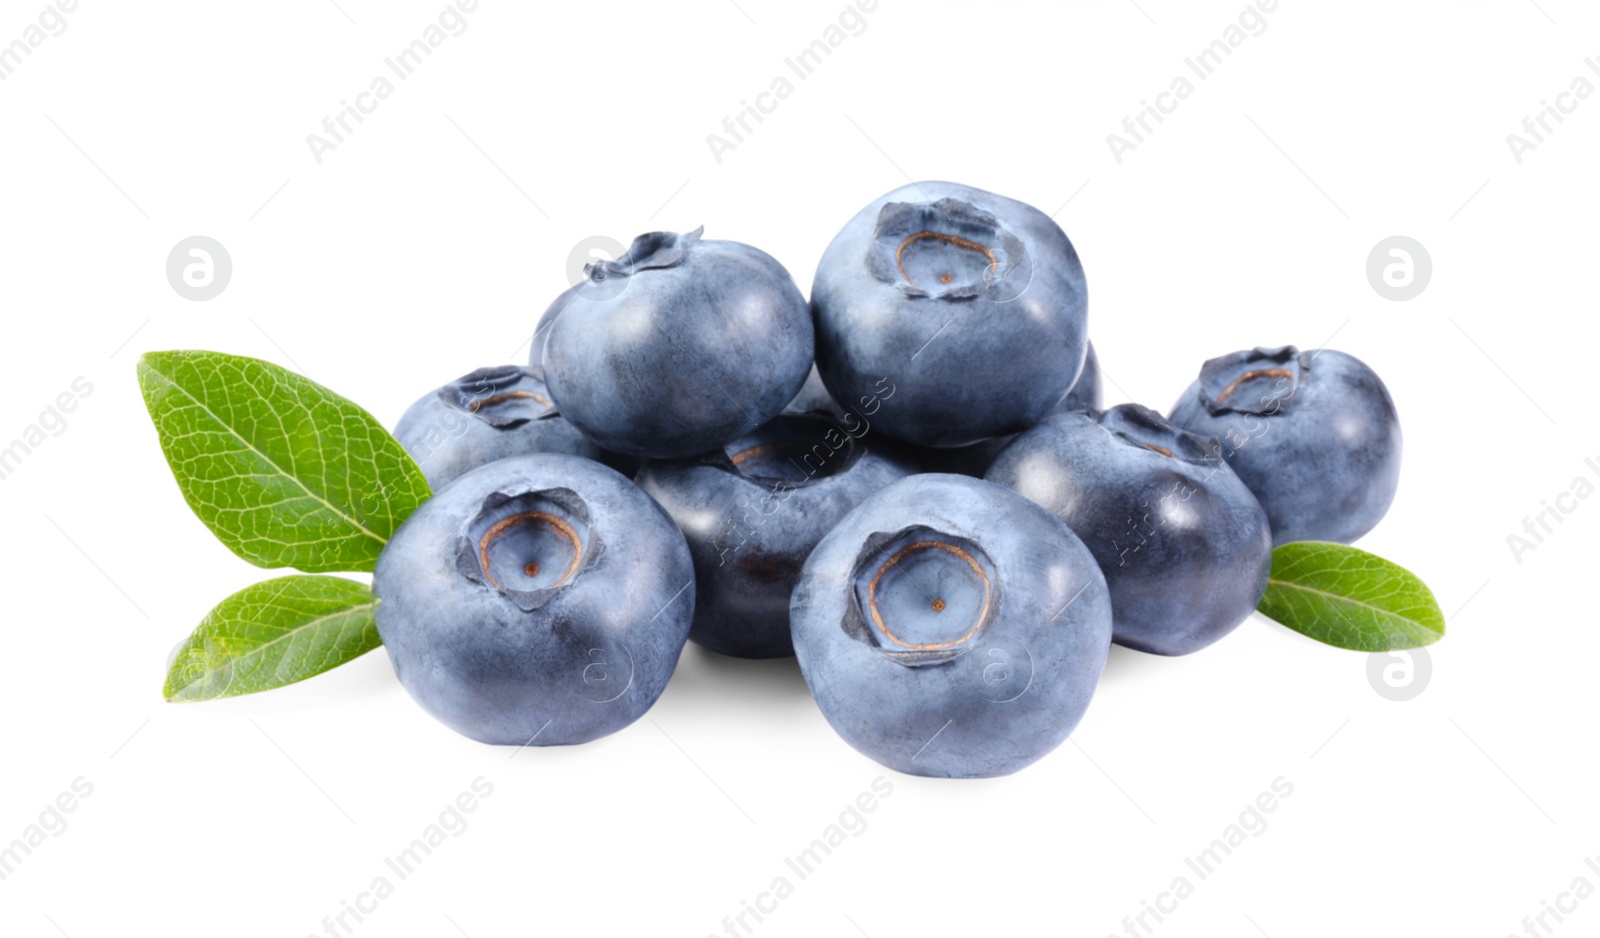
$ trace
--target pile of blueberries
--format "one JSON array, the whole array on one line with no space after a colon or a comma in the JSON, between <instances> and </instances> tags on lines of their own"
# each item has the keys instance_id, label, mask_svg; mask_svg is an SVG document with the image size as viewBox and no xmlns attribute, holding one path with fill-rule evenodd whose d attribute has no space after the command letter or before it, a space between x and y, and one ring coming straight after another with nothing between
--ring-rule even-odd
<instances>
[{"instance_id":1,"label":"pile of blueberries","mask_svg":"<svg viewBox=\"0 0 1600 938\"><path fill-rule=\"evenodd\" d=\"M1402 437L1385 385L1362 361L1336 351L1259 348L1210 359L1167 417L1134 403L1103 409L1098 364L1087 339L1085 274L1070 240L1048 216L1027 204L961 185L923 181L883 195L848 221L823 254L808 301L778 261L750 245L666 232L643 234L617 259L596 263L542 315L528 367L485 367L428 394L406 412L395 432L437 492L392 537L376 566L377 626L402 685L433 716L476 741L521 746L588 742L635 722L659 697L689 639L719 654L753 659L794 655L827 721L858 751L902 773L952 777L999 776L1031 764L1065 740L1085 711L1113 642L1153 654L1185 655L1220 639L1250 615L1265 592L1275 542L1355 540L1379 522L1396 492Z\"/></svg>"}]
</instances>

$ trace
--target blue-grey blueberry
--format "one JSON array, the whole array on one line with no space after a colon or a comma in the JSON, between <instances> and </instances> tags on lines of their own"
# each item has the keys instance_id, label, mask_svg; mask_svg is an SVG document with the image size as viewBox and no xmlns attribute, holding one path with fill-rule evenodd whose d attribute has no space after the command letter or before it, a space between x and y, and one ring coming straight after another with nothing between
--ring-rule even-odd
<instances>
[{"instance_id":1,"label":"blue-grey blueberry","mask_svg":"<svg viewBox=\"0 0 1600 938\"><path fill-rule=\"evenodd\" d=\"M586 742L621 729L639 718L662 693L686 641L695 603L693 564L681 532L661 508L629 480L598 462L559 453L504 458L467 473L416 509L384 546L373 576L377 627L401 684L426 711L459 733L488 744L548 746Z\"/></svg>"},{"instance_id":2,"label":"blue-grey blueberry","mask_svg":"<svg viewBox=\"0 0 1600 938\"><path fill-rule=\"evenodd\" d=\"M606 449L632 456L664 459L690 457L723 445L777 416L800 389L813 360L814 332L806 301L783 266L764 252L739 242L703 240L700 229L684 234L658 232L641 235L620 258L586 265L586 278L554 305L540 363L552 397L563 416Z\"/></svg>"},{"instance_id":3,"label":"blue-grey blueberry","mask_svg":"<svg viewBox=\"0 0 1600 938\"><path fill-rule=\"evenodd\" d=\"M850 220L828 246L817 268L811 299L817 330L817 366L830 394L846 407L872 394L883 380L900 388L894 406L886 406L879 422L891 435L922 446L959 446L1026 429L1053 411L1076 381L1085 356L1087 295L1083 269L1071 241L1047 215L1021 202L966 186L932 181L912 184L879 197Z\"/></svg>"},{"instance_id":4,"label":"blue-grey blueberry","mask_svg":"<svg viewBox=\"0 0 1600 938\"><path fill-rule=\"evenodd\" d=\"M804 566L791 606L792 633L799 664L823 714L844 739L863 754L903 773L944 777L987 777L1012 773L1038 760L1065 740L1085 712L1107 656L1111 635L1111 604L1104 577L1090 552L1065 525L1011 490L964 476L925 473L897 481L861 502L819 544Z\"/></svg>"},{"instance_id":5,"label":"blue-grey blueberry","mask_svg":"<svg viewBox=\"0 0 1600 938\"><path fill-rule=\"evenodd\" d=\"M462 474L496 459L539 452L565 453L603 461L616 461L556 412L543 381L533 371L514 365L480 368L423 396L404 413L394 430L396 438L417 463L435 492Z\"/></svg>"},{"instance_id":6,"label":"blue-grey blueberry","mask_svg":"<svg viewBox=\"0 0 1600 938\"><path fill-rule=\"evenodd\" d=\"M1215 453L1216 441L1180 430L1150 408L1124 403L1106 411L1056 415L1021 435L998 456L984 478L1019 492L1067 524L1094 554L1110 588L1116 643L1164 656L1187 654L1217 641L1250 616L1264 592L1270 570L1272 545L1266 515L1252 493Z\"/></svg>"},{"instance_id":7,"label":"blue-grey blueberry","mask_svg":"<svg viewBox=\"0 0 1600 938\"><path fill-rule=\"evenodd\" d=\"M1325 349L1301 352L1293 346L1240 351L1206 361L1197 380L1180 397L1171 414L1174 423L1199 434L1218 438L1221 455L1263 504L1277 542L1313 540L1351 543L1375 527L1391 506L1398 487L1402 453L1402 435L1395 404L1385 384L1370 367L1349 354Z\"/></svg>"}]
</instances>

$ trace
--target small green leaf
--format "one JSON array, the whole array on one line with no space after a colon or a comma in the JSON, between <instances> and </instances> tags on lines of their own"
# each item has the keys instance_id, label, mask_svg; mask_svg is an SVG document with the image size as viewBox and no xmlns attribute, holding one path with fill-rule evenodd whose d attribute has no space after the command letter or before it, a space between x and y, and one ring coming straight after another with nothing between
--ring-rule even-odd
<instances>
[{"instance_id":1,"label":"small green leaf","mask_svg":"<svg viewBox=\"0 0 1600 938\"><path fill-rule=\"evenodd\" d=\"M399 443L363 408L307 379L271 363L208 351L168 351L147 353L138 364L140 386L165 455L188 505L225 545L250 563L264 567L290 567L307 572L372 570L380 550L394 530L431 493L421 472Z\"/></svg>"},{"instance_id":2,"label":"small green leaf","mask_svg":"<svg viewBox=\"0 0 1600 938\"><path fill-rule=\"evenodd\" d=\"M167 674L163 693L169 701L200 701L257 692L291 684L345 663L381 645L373 615L378 601L364 583L331 576L293 575L262 582L235 593L216 606L179 648Z\"/></svg>"},{"instance_id":3,"label":"small green leaf","mask_svg":"<svg viewBox=\"0 0 1600 938\"><path fill-rule=\"evenodd\" d=\"M1343 544L1309 541L1284 544L1273 551L1269 584L1257 610L1310 638L1342 648L1369 652L1412 648L1430 644L1444 636L1445 619L1428 587L1410 571L1375 555Z\"/></svg>"}]
</instances>

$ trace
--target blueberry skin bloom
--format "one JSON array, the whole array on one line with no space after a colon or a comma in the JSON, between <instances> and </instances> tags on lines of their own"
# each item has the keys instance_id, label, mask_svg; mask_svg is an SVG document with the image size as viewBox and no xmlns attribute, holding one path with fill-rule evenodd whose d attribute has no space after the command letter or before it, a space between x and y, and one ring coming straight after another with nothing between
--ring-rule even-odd
<instances>
[{"instance_id":1,"label":"blueberry skin bloom","mask_svg":"<svg viewBox=\"0 0 1600 938\"><path fill-rule=\"evenodd\" d=\"M664 459L689 457L721 446L777 416L801 388L813 358L814 332L806 301L785 269L766 253L738 242L701 240L698 229L685 235L661 232L640 235L621 258L587 265L586 279L544 315L551 318L540 363L555 403L565 417L604 448L632 456Z\"/></svg>"},{"instance_id":2,"label":"blueberry skin bloom","mask_svg":"<svg viewBox=\"0 0 1600 938\"><path fill-rule=\"evenodd\" d=\"M801 417L780 417L751 434L697 459L646 463L635 481L675 519L688 542L696 573L696 609L690 639L715 652L748 659L793 656L789 619L790 597L805 562L814 547L848 511L872 493L909 474L909 469L868 445L864 424L855 436L831 420Z\"/></svg>"},{"instance_id":3,"label":"blueberry skin bloom","mask_svg":"<svg viewBox=\"0 0 1600 938\"><path fill-rule=\"evenodd\" d=\"M1272 546L1266 514L1249 490L1215 453L1215 441L1184 432L1150 409L1127 403L1100 413L1058 414L1017 438L996 460L984 478L1024 495L1067 524L1086 543L1106 577L1114 613L1114 642L1155 654L1182 655L1201 649L1229 633L1255 610L1268 583Z\"/></svg>"},{"instance_id":4,"label":"blueberry skin bloom","mask_svg":"<svg viewBox=\"0 0 1600 938\"><path fill-rule=\"evenodd\" d=\"M1221 454L1264 506L1277 542L1316 540L1351 543L1370 531L1385 516L1397 491L1402 453L1402 435L1395 405L1384 383L1367 365L1350 355L1329 349L1300 353L1293 345L1237 352L1206 361L1197 380L1184 392L1171 412L1174 424L1219 440Z\"/></svg>"},{"instance_id":5,"label":"blueberry skin bloom","mask_svg":"<svg viewBox=\"0 0 1600 938\"><path fill-rule=\"evenodd\" d=\"M1085 358L1086 288L1081 262L1066 235L1047 215L1022 202L948 182L919 182L891 192L862 209L835 237L820 261L811 293L817 332L817 365L829 392L844 406L878 395L886 397L881 423L889 434L921 446L960 446L1026 429L1049 414L1075 382ZM886 384L897 389L892 402L883 394Z\"/></svg>"},{"instance_id":6,"label":"blueberry skin bloom","mask_svg":"<svg viewBox=\"0 0 1600 938\"><path fill-rule=\"evenodd\" d=\"M516 365L480 368L424 396L407 410L395 428L395 437L418 464L435 492L466 472L497 459L538 452L566 453L598 460L610 457L556 412L544 383L535 373Z\"/></svg>"},{"instance_id":7,"label":"blueberry skin bloom","mask_svg":"<svg viewBox=\"0 0 1600 938\"><path fill-rule=\"evenodd\" d=\"M894 483L857 506L823 539L806 563L790 607L796 656L818 705L834 729L858 751L899 772L936 777L987 777L1010 774L1034 762L1065 740L1086 710L1110 648L1111 604L1103 576L1089 551L1065 526L1035 505L1004 488L963 476L924 473Z\"/></svg>"},{"instance_id":8,"label":"blueberry skin bloom","mask_svg":"<svg viewBox=\"0 0 1600 938\"><path fill-rule=\"evenodd\" d=\"M419 508L400 527L382 551L374 572L377 628L402 685L427 712L461 734L488 744L545 746L581 743L615 732L639 718L662 693L686 641L694 607L693 564L681 534L662 509L627 479L597 462L563 454L539 454L498 460L464 475Z\"/></svg>"}]
</instances>

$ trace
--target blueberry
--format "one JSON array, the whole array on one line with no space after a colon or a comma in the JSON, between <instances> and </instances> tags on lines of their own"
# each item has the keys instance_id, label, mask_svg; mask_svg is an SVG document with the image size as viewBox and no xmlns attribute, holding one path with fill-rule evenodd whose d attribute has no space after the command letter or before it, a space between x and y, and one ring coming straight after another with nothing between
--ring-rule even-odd
<instances>
[{"instance_id":1,"label":"blueberry","mask_svg":"<svg viewBox=\"0 0 1600 938\"><path fill-rule=\"evenodd\" d=\"M1074 384L1085 356L1086 290L1082 267L1070 240L1050 218L1029 205L980 190L945 182L919 182L891 192L862 209L835 237L820 260L811 295L817 330L817 365L832 397L847 406L881 391L886 383L899 389L896 401L884 407L881 424L889 434L920 446L959 446L1025 429L1049 414Z\"/></svg>"},{"instance_id":2,"label":"blueberry","mask_svg":"<svg viewBox=\"0 0 1600 938\"><path fill-rule=\"evenodd\" d=\"M850 745L886 766L911 774L944 777L983 777L1010 774L1034 762L1065 740L1084 713L1106 659L1111 635L1111 606L1104 579L1090 551L1065 526L1035 505L1004 488L962 476L927 473L902 479L864 500L823 539L805 564L790 610L798 663L826 719Z\"/></svg>"},{"instance_id":3,"label":"blueberry","mask_svg":"<svg viewBox=\"0 0 1600 938\"><path fill-rule=\"evenodd\" d=\"M675 518L689 545L696 572L696 612L689 638L717 653L749 658L767 658L793 655L789 624L789 601L802 566L814 547L850 509L872 493L908 474L909 470L836 422L810 417L781 417L723 448L694 459L646 463L636 482Z\"/></svg>"},{"instance_id":4,"label":"blueberry","mask_svg":"<svg viewBox=\"0 0 1600 938\"><path fill-rule=\"evenodd\" d=\"M964 446L947 448L918 447L911 450L911 457L922 471L952 473L982 478L996 457L1018 434L1008 434ZM1087 357L1076 382L1063 400L1052 410L1051 414L1102 409L1103 393L1098 362L1093 343L1089 341Z\"/></svg>"},{"instance_id":5,"label":"blueberry","mask_svg":"<svg viewBox=\"0 0 1600 938\"><path fill-rule=\"evenodd\" d=\"M813 328L806 301L781 265L763 252L738 242L700 240L700 229L684 235L660 232L641 235L621 258L587 265L585 277L555 314L542 353L542 365L552 396L564 416L604 448L633 456L664 459L690 457L726 444L778 415L800 389L813 359Z\"/></svg>"},{"instance_id":6,"label":"blueberry","mask_svg":"<svg viewBox=\"0 0 1600 938\"><path fill-rule=\"evenodd\" d=\"M1218 438L1222 456L1262 503L1277 541L1318 540L1351 543L1372 529L1384 516L1396 495L1402 452L1402 436L1395 405L1385 385L1367 365L1350 355L1328 349L1301 353L1293 346L1236 352L1206 361L1198 380L1187 389L1172 410L1172 422L1197 433Z\"/></svg>"},{"instance_id":7,"label":"blueberry","mask_svg":"<svg viewBox=\"0 0 1600 938\"><path fill-rule=\"evenodd\" d=\"M1267 586L1272 546L1266 515L1250 491L1215 453L1216 441L1183 432L1150 408L1125 403L1101 413L1073 413L1054 416L1019 437L998 457L985 478L1026 496L1067 524L1088 546L1106 577L1114 613L1114 640L1120 644L1156 654L1181 655L1203 648L1230 632L1253 612Z\"/></svg>"},{"instance_id":8,"label":"blueberry","mask_svg":"<svg viewBox=\"0 0 1600 938\"><path fill-rule=\"evenodd\" d=\"M405 412L394 430L397 439L418 464L435 492L466 472L497 459L538 452L564 453L600 460L615 460L556 412L543 381L529 369L509 365L480 368L422 397Z\"/></svg>"},{"instance_id":9,"label":"blueberry","mask_svg":"<svg viewBox=\"0 0 1600 938\"><path fill-rule=\"evenodd\" d=\"M385 545L374 572L377 628L402 685L426 711L459 733L486 743L543 746L586 742L628 726L653 705L674 669L694 615L693 564L681 533L661 508L627 479L597 462L562 454L538 454L498 460L464 475L416 510Z\"/></svg>"}]
</instances>

